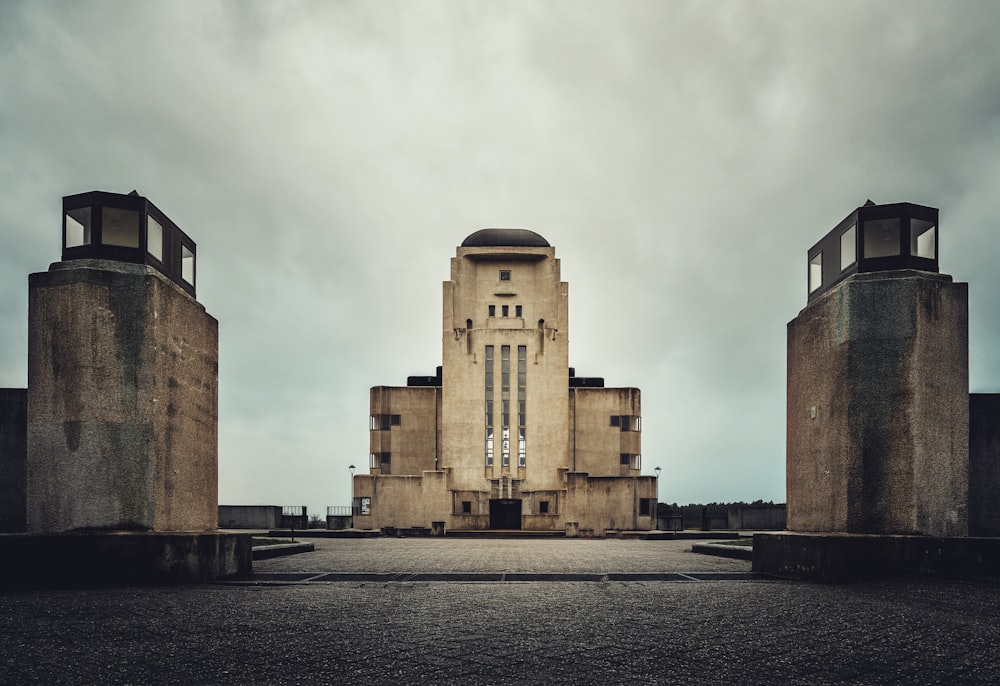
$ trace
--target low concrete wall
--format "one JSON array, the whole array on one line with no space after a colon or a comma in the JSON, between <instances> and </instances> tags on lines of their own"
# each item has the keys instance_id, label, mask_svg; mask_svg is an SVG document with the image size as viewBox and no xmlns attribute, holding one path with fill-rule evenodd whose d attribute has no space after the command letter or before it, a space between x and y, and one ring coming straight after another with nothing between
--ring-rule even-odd
<instances>
[{"instance_id":1,"label":"low concrete wall","mask_svg":"<svg viewBox=\"0 0 1000 686\"><path fill-rule=\"evenodd\" d=\"M259 505L255 506L245 505L218 505L218 511L219 527L226 529L276 529L281 527L282 513L282 506Z\"/></svg>"},{"instance_id":2,"label":"low concrete wall","mask_svg":"<svg viewBox=\"0 0 1000 686\"><path fill-rule=\"evenodd\" d=\"M951 578L1000 580L1000 538L950 538L891 535L785 533L755 534L753 549L753 571L787 578L830 583L839 583L890 576L918 574Z\"/></svg>"},{"instance_id":3,"label":"low concrete wall","mask_svg":"<svg viewBox=\"0 0 1000 686\"><path fill-rule=\"evenodd\" d=\"M0 388L0 532L26 532L26 487L27 441L27 389Z\"/></svg>"},{"instance_id":4,"label":"low concrete wall","mask_svg":"<svg viewBox=\"0 0 1000 686\"><path fill-rule=\"evenodd\" d=\"M224 577L247 574L252 570L251 534L232 534L216 532L177 533L139 532L95 532L90 533L36 534L13 534L0 536L0 588L67 587L118 584L164 584L205 582Z\"/></svg>"}]
</instances>

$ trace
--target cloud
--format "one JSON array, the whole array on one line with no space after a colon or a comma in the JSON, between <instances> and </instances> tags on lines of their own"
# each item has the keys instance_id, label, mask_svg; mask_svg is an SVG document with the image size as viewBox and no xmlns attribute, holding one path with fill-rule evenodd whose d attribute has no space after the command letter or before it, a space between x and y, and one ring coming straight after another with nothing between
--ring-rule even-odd
<instances>
[{"instance_id":1,"label":"cloud","mask_svg":"<svg viewBox=\"0 0 1000 686\"><path fill-rule=\"evenodd\" d=\"M695 2L325 3L220 3L7 3L0 6L0 177L6 200L0 204L0 319L0 385L24 386L26 275L58 259L59 197L96 188L145 194L199 242L199 298L220 321L220 496L224 502L306 502L311 510L348 501L346 466L366 463L368 386L402 384L408 374L429 374L441 360L440 293L456 246L479 227L514 226L535 229L554 244L570 289L570 355L579 373L643 389L645 471L662 466L661 495L668 500L783 499L785 325L805 303L805 250L868 196L878 202L906 200L942 207L942 269L971 284L971 378L975 388L998 388L1000 365L989 352L1000 331L991 229L997 215L999 49L992 35L1000 10L991 6L932 2L723 4Z\"/></svg>"}]
</instances>

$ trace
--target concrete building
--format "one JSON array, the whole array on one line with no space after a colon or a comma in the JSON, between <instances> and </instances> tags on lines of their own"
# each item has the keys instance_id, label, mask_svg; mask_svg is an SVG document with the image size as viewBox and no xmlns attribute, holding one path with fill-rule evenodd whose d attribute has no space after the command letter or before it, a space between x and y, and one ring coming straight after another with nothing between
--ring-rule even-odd
<instances>
[{"instance_id":1,"label":"concrete building","mask_svg":"<svg viewBox=\"0 0 1000 686\"><path fill-rule=\"evenodd\" d=\"M853 211L808 252L808 304L788 326L787 427L787 482L788 528L795 531L964 536L968 534L969 446L968 321L968 286L938 272L938 210L908 203L877 205L870 203Z\"/></svg>"},{"instance_id":2,"label":"concrete building","mask_svg":"<svg viewBox=\"0 0 1000 686\"><path fill-rule=\"evenodd\" d=\"M96 191L63 198L63 260L29 277L29 330L27 410L27 528L29 532L60 532L87 529L154 531L209 531L217 528L217 415L218 323L195 298L195 243L151 202L135 193L123 195Z\"/></svg>"},{"instance_id":3,"label":"concrete building","mask_svg":"<svg viewBox=\"0 0 1000 686\"><path fill-rule=\"evenodd\" d=\"M655 525L656 477L641 475L641 408L638 388L604 388L603 379L576 377L568 362L568 284L560 280L560 263L552 246L541 235L521 229L485 229L468 236L451 261L451 279L443 283L442 365L434 376L410 377L406 387L373 387L370 396L370 472L353 477L356 528L508 529L564 531L569 535L605 535L608 531L652 529Z\"/></svg>"}]
</instances>

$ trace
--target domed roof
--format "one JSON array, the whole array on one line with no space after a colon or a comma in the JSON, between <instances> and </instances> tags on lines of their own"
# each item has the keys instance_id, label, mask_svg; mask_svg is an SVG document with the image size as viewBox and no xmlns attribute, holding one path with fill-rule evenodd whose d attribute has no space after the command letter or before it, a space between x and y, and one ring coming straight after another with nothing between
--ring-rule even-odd
<instances>
[{"instance_id":1,"label":"domed roof","mask_svg":"<svg viewBox=\"0 0 1000 686\"><path fill-rule=\"evenodd\" d=\"M477 231L470 235L462 242L461 247L503 247L507 246L526 247L551 247L547 240L540 235L532 231L523 229L497 228L489 228Z\"/></svg>"}]
</instances>

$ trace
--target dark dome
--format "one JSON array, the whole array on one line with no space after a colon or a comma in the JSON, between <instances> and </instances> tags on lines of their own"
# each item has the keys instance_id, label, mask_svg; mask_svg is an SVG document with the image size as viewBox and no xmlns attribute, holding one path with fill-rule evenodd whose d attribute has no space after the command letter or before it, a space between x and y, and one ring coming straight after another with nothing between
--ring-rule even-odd
<instances>
[{"instance_id":1,"label":"dark dome","mask_svg":"<svg viewBox=\"0 0 1000 686\"><path fill-rule=\"evenodd\" d=\"M460 247L502 247L506 246L527 247L551 247L547 240L533 231L521 229L489 228L480 230L468 236L462 243Z\"/></svg>"}]
</instances>

